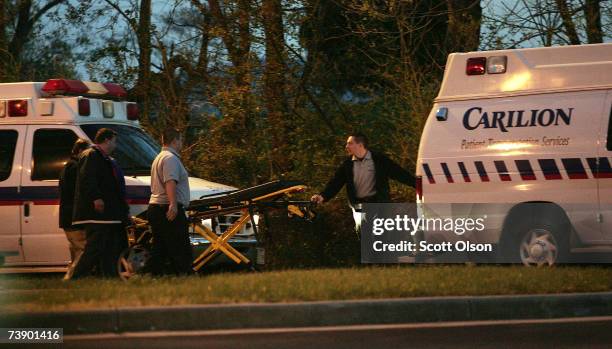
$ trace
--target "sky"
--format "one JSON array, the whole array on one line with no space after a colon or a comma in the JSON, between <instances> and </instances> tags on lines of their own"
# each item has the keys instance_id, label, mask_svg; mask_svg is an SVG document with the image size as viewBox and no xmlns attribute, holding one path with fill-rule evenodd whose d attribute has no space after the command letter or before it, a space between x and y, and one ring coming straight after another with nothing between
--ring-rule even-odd
<instances>
[{"instance_id":1,"label":"sky","mask_svg":"<svg viewBox=\"0 0 612 349\"><path fill-rule=\"evenodd\" d=\"M507 7L511 7L516 3L524 0L484 0L480 2L483 9L483 18L492 17L500 17ZM167 1L153 0L152 7L153 16L152 21L159 28L164 28L163 17L172 10L172 2ZM98 44L103 45L101 41L106 39L96 32L96 27L100 27L108 21L108 17L102 16L100 19L92 23L92 36L94 42L98 39ZM81 79L91 79L85 62L80 60L75 68ZM78 27L71 31L69 27L67 35L67 41L76 41L77 36L82 35ZM127 24L123 18L119 18L118 32L114 34L115 37L120 36L120 32L126 32ZM519 45L519 47L533 47L540 46L543 44L538 40L530 40ZM481 28L481 36L482 46L487 44L486 36L490 33L484 24ZM80 47L76 46L77 52L83 53L83 51L92 49L89 47ZM602 22L610 25L610 21L609 17L603 17ZM602 1L602 6L612 6L608 0ZM297 40L292 40L289 36L288 41L296 44L291 46L297 46ZM612 42L612 37L606 37L604 42ZM183 1L184 5L189 7L189 1ZM506 33L501 33L506 35L506 39L513 38ZM130 0L122 0L126 4L130 4ZM54 26L49 26L50 31ZM98 3L102 4L104 2L100 1ZM537 0L528 0L532 2Z\"/></svg>"}]
</instances>

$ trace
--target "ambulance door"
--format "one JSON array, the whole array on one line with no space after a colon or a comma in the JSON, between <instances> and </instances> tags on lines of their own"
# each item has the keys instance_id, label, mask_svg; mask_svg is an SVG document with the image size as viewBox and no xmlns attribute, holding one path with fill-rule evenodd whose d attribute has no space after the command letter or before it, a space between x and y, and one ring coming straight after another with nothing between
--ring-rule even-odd
<instances>
[{"instance_id":1,"label":"ambulance door","mask_svg":"<svg viewBox=\"0 0 612 349\"><path fill-rule=\"evenodd\" d=\"M598 181L600 204L600 211L599 215L600 225L602 229L602 233L605 239L612 241L612 91L608 91L604 108L603 113L604 122L602 122L603 128L601 133L600 144L598 155Z\"/></svg>"},{"instance_id":2,"label":"ambulance door","mask_svg":"<svg viewBox=\"0 0 612 349\"><path fill-rule=\"evenodd\" d=\"M5 264L9 265L15 263L19 263L24 260L24 256L21 244L21 238L20 219L21 213L20 182L22 171L22 163L23 151L26 135L26 126L6 125L0 125L0 235L0 252L11 254L17 254L5 257Z\"/></svg>"},{"instance_id":3,"label":"ambulance door","mask_svg":"<svg viewBox=\"0 0 612 349\"><path fill-rule=\"evenodd\" d=\"M30 125L28 129L28 141L25 146L24 159L24 170L22 182L24 193L28 200L24 203L22 219L22 237L26 263L40 265L59 265L68 263L70 259L68 243L64 232L59 226L59 175L63 167L68 160L73 146L78 137L78 130L72 126L62 125Z\"/></svg>"}]
</instances>

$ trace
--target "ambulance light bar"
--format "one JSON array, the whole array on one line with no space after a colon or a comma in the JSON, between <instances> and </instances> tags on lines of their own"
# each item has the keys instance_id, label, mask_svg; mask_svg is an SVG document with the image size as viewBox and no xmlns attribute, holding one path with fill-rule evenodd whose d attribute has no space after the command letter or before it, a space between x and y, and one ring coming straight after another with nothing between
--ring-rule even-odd
<instances>
[{"instance_id":1,"label":"ambulance light bar","mask_svg":"<svg viewBox=\"0 0 612 349\"><path fill-rule=\"evenodd\" d=\"M123 87L117 84L111 83L102 83L102 84L106 89L108 91L107 94L118 98L123 98L127 97L127 93Z\"/></svg>"},{"instance_id":2,"label":"ambulance light bar","mask_svg":"<svg viewBox=\"0 0 612 349\"><path fill-rule=\"evenodd\" d=\"M98 95L102 96L107 94L108 92L106 88L100 83L96 82L93 82L83 81L83 84L87 87L88 91L86 93L90 95Z\"/></svg>"},{"instance_id":3,"label":"ambulance light bar","mask_svg":"<svg viewBox=\"0 0 612 349\"><path fill-rule=\"evenodd\" d=\"M125 89L118 84L110 83L101 83L76 80L62 79L49 79L42 88L42 91L49 95L55 96L56 95L88 95L97 97L104 96L112 97L118 99L123 99L127 97L127 93Z\"/></svg>"},{"instance_id":4,"label":"ambulance light bar","mask_svg":"<svg viewBox=\"0 0 612 349\"><path fill-rule=\"evenodd\" d=\"M42 91L48 94L53 95L79 94L84 94L88 92L88 87L82 82L77 80L59 79L49 79L42 88Z\"/></svg>"}]
</instances>

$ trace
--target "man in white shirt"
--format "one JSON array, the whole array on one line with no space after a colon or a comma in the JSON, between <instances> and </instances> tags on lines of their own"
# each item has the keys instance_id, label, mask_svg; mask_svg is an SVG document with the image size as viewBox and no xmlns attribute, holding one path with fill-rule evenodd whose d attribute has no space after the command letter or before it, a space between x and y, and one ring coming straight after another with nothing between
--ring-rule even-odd
<instances>
[{"instance_id":1,"label":"man in white shirt","mask_svg":"<svg viewBox=\"0 0 612 349\"><path fill-rule=\"evenodd\" d=\"M158 275L164 274L166 262L170 262L171 272L177 275L187 275L192 273L192 251L188 231L188 223L184 209L189 205L190 197L188 174L181 161L179 153L182 147L182 135L177 129L165 129L162 138L163 148L153 162L151 170L151 194L148 211L148 216L154 239L151 262L153 274Z\"/></svg>"}]
</instances>

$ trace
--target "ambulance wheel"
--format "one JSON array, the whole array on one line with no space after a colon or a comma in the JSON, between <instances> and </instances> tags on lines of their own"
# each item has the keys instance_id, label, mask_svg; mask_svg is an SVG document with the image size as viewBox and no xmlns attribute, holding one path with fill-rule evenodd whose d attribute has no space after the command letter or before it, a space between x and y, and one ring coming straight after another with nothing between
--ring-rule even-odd
<instances>
[{"instance_id":1,"label":"ambulance wheel","mask_svg":"<svg viewBox=\"0 0 612 349\"><path fill-rule=\"evenodd\" d=\"M145 272L149 264L151 256L149 249L141 245L135 245L126 249L120 254L117 267L118 267L118 274L122 280L128 280L134 276Z\"/></svg>"},{"instance_id":2,"label":"ambulance wheel","mask_svg":"<svg viewBox=\"0 0 612 349\"><path fill-rule=\"evenodd\" d=\"M510 254L511 262L518 263L528 266L550 266L562 263L567 262L569 255L569 231L566 224L560 224L552 220L543 220L530 225L522 224L522 226L517 227L516 234L513 234L512 244L510 248Z\"/></svg>"}]
</instances>

